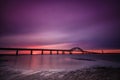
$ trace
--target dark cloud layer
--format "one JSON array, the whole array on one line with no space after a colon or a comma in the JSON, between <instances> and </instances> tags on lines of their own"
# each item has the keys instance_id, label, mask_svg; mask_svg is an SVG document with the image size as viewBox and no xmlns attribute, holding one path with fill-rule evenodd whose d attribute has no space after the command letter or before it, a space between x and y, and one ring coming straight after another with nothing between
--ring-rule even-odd
<instances>
[{"instance_id":1,"label":"dark cloud layer","mask_svg":"<svg viewBox=\"0 0 120 80\"><path fill-rule=\"evenodd\" d=\"M4 0L0 2L1 6L1 12L2 12L0 16L1 17L0 30L0 47L23 46L41 45L64 44L62 43L71 44L68 46L73 47L77 45L87 49L91 49L96 48L96 49L107 48L120 48L120 35L119 37L120 32L120 28L119 3L115 0L68 0L42 0L38 1L34 0L25 1L17 0Z\"/></svg>"}]
</instances>

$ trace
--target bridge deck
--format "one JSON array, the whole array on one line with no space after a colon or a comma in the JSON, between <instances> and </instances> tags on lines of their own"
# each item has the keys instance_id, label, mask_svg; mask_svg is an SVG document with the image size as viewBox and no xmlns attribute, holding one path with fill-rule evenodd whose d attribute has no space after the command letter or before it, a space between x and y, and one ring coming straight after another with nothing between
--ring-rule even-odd
<instances>
[{"instance_id":1,"label":"bridge deck","mask_svg":"<svg viewBox=\"0 0 120 80\"><path fill-rule=\"evenodd\" d=\"M62 51L62 54L65 54L65 51L69 52L69 54L73 54L71 52L71 50L59 49L41 49L35 48L37 49L33 48L0 48L0 50L15 50L16 51L16 55L18 55L20 49L21 50L29 50L31 55L33 54L33 51L41 51L42 56L44 53L44 51L50 51L50 54L52 54L52 51L57 51L57 54L59 54L59 51Z\"/></svg>"},{"instance_id":2,"label":"bridge deck","mask_svg":"<svg viewBox=\"0 0 120 80\"><path fill-rule=\"evenodd\" d=\"M51 51L69 51L71 50L61 49L45 49L33 48L0 48L0 50L38 50Z\"/></svg>"},{"instance_id":3,"label":"bridge deck","mask_svg":"<svg viewBox=\"0 0 120 80\"><path fill-rule=\"evenodd\" d=\"M16 55L18 55L20 49L21 50L29 50L31 55L33 54L33 51L41 51L42 56L44 53L44 51L50 51L50 54L52 54L52 51L57 51L57 54L59 54L59 51L62 51L62 54L65 54L66 51L70 53L68 54L72 54L72 51L77 50L83 52L82 53L82 54L86 53L90 53L87 51L83 51L82 49L78 48L73 48L69 50L65 49L47 49L33 48L0 48L0 50L15 50L16 51ZM79 49L80 50L78 50L78 49Z\"/></svg>"}]
</instances>

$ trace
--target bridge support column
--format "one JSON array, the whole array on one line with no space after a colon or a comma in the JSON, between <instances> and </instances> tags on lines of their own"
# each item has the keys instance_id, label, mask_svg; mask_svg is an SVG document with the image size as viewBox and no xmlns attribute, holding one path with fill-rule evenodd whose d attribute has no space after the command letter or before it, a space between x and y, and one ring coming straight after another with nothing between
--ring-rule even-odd
<instances>
[{"instance_id":1,"label":"bridge support column","mask_svg":"<svg viewBox=\"0 0 120 80\"><path fill-rule=\"evenodd\" d=\"M18 55L18 50L16 50L16 55Z\"/></svg>"},{"instance_id":2,"label":"bridge support column","mask_svg":"<svg viewBox=\"0 0 120 80\"><path fill-rule=\"evenodd\" d=\"M59 52L57 49L57 54L58 56Z\"/></svg>"},{"instance_id":3,"label":"bridge support column","mask_svg":"<svg viewBox=\"0 0 120 80\"><path fill-rule=\"evenodd\" d=\"M52 50L50 50L50 55L52 55Z\"/></svg>"},{"instance_id":4,"label":"bridge support column","mask_svg":"<svg viewBox=\"0 0 120 80\"><path fill-rule=\"evenodd\" d=\"M63 50L62 53L63 54L65 54Z\"/></svg>"},{"instance_id":5,"label":"bridge support column","mask_svg":"<svg viewBox=\"0 0 120 80\"><path fill-rule=\"evenodd\" d=\"M43 50L41 50L41 55L43 55Z\"/></svg>"},{"instance_id":6,"label":"bridge support column","mask_svg":"<svg viewBox=\"0 0 120 80\"><path fill-rule=\"evenodd\" d=\"M31 50L31 56L33 51L34 50Z\"/></svg>"},{"instance_id":7,"label":"bridge support column","mask_svg":"<svg viewBox=\"0 0 120 80\"><path fill-rule=\"evenodd\" d=\"M86 54L87 53L83 51L82 54Z\"/></svg>"},{"instance_id":8,"label":"bridge support column","mask_svg":"<svg viewBox=\"0 0 120 80\"><path fill-rule=\"evenodd\" d=\"M71 50L69 53L72 54Z\"/></svg>"}]
</instances>

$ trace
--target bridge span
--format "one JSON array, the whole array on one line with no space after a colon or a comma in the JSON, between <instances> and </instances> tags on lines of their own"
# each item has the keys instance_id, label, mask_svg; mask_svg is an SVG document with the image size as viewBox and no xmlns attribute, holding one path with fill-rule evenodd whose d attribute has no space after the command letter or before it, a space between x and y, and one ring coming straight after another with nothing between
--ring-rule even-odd
<instances>
[{"instance_id":1,"label":"bridge span","mask_svg":"<svg viewBox=\"0 0 120 80\"><path fill-rule=\"evenodd\" d=\"M15 50L16 51L16 55L19 55L19 51L24 50L30 51L30 54L33 55L33 51L41 51L41 55L45 54L44 53L44 51L49 51L51 56L53 53L51 52L56 51L58 55L60 50L61 52L62 50L62 54L65 54L65 52L69 52L69 54L74 54L71 52L75 51L80 52L83 54L87 53L87 51L85 51L82 49L78 47L75 47L71 49L66 50L68 49L43 49L35 48L37 49L33 48L0 48L0 50L5 50L6 51L11 50Z\"/></svg>"}]
</instances>

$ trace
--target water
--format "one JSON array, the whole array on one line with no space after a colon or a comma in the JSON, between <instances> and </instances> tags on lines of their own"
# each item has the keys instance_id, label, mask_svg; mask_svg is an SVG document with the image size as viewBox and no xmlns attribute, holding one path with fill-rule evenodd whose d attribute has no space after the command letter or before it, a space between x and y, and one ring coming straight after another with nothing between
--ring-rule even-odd
<instances>
[{"instance_id":1,"label":"water","mask_svg":"<svg viewBox=\"0 0 120 80\"><path fill-rule=\"evenodd\" d=\"M64 71L75 70L79 69L86 68L94 66L105 66L120 67L120 55L102 55L98 54L100 55L93 54L89 55L91 54L86 54L84 55L28 55L12 56L8 56L2 57L7 60L9 61L5 62L5 64L10 68L15 70L32 71L30 70L35 71Z\"/></svg>"}]
</instances>

